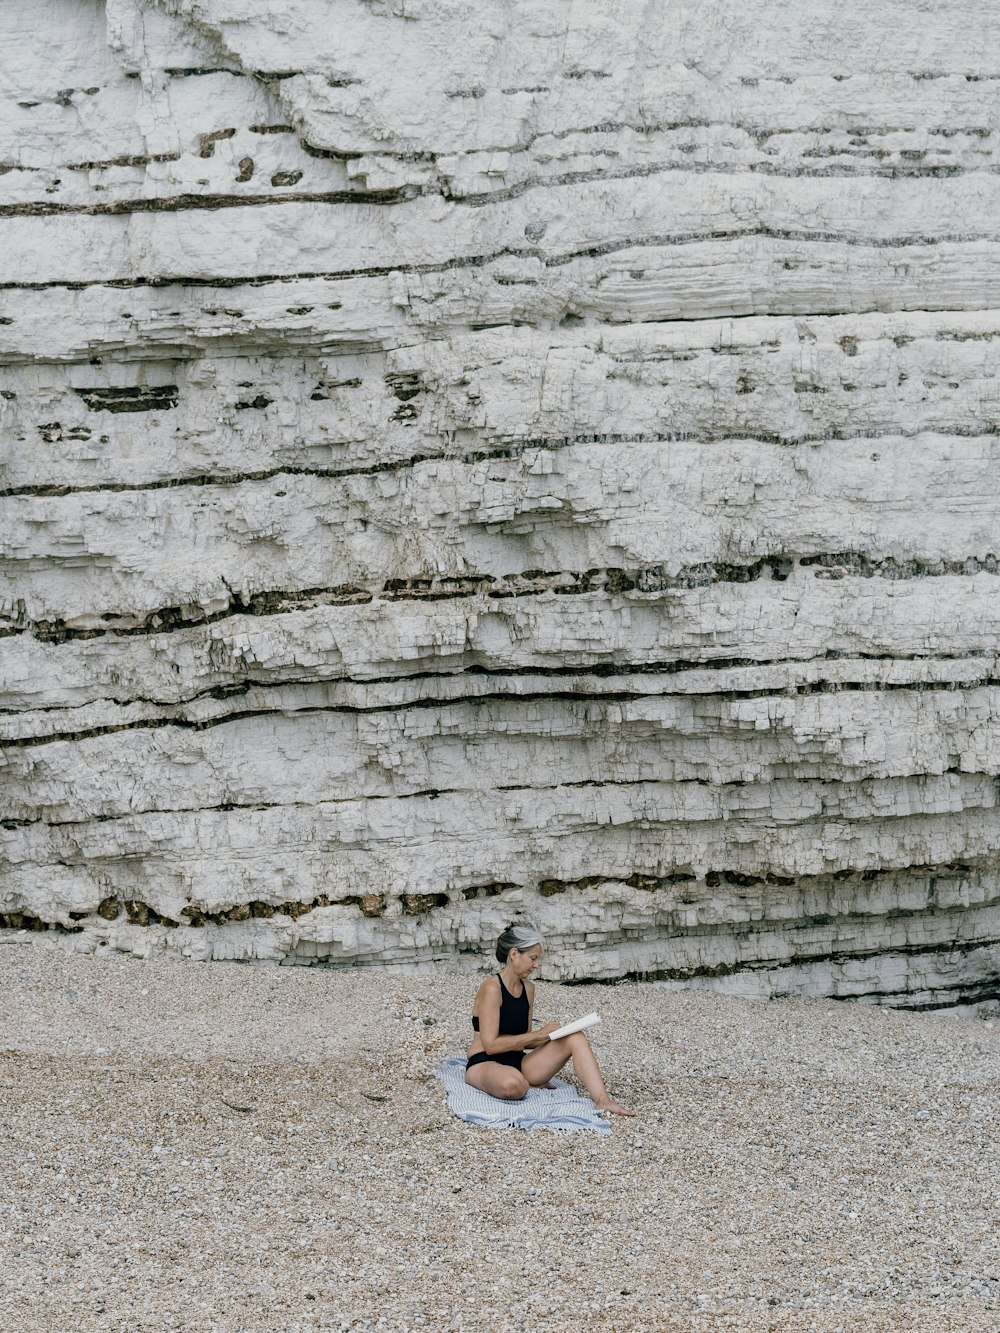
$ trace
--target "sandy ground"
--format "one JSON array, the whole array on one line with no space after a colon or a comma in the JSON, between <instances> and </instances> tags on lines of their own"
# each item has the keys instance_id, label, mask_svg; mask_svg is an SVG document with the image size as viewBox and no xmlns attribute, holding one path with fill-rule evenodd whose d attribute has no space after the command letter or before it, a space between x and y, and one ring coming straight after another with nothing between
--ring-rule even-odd
<instances>
[{"instance_id":1,"label":"sandy ground","mask_svg":"<svg viewBox=\"0 0 1000 1333\"><path fill-rule=\"evenodd\" d=\"M449 1115L433 1071L443 1056L465 1045L474 978L420 977L66 955L36 937L0 934L2 1165L0 1172L0 1329L14 1333L265 1330L454 1329L743 1330L937 1333L1000 1329L1000 1025L806 1001L764 1004L634 985L567 988L539 982L538 1018L569 1018L594 1007L605 1017L593 1040L613 1091L642 1109L639 1121L615 1121L611 1136L473 1129Z\"/></svg>"}]
</instances>

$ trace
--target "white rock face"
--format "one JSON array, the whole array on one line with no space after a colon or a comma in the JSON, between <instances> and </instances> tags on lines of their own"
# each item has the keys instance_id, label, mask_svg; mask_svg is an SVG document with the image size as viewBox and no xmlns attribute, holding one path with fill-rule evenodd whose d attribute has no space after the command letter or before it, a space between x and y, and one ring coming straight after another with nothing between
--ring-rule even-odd
<instances>
[{"instance_id":1,"label":"white rock face","mask_svg":"<svg viewBox=\"0 0 1000 1333\"><path fill-rule=\"evenodd\" d=\"M107 0L41 0L0 13L0 333L3 920L75 932L76 944L214 957L419 967L471 958L515 915L532 916L547 933L549 975L580 979L640 975L748 994L826 994L908 1005L975 1003L1000 993L1000 544L1000 10L966 0L941 18L899 3L568 5L561 1Z\"/></svg>"}]
</instances>

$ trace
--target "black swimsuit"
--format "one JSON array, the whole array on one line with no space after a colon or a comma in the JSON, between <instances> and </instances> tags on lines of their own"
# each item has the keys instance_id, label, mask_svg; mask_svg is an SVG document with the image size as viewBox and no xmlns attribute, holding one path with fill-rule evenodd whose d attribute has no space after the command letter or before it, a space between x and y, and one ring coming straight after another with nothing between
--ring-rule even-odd
<instances>
[{"instance_id":1,"label":"black swimsuit","mask_svg":"<svg viewBox=\"0 0 1000 1333\"><path fill-rule=\"evenodd\" d=\"M499 973L497 977L501 988L501 1000L498 1035L503 1036L519 1035L528 1031L529 1005L526 983L522 982L522 993L520 997L514 997L506 988ZM490 1054L484 1051L472 1055L467 1061L467 1069L477 1064L490 1061L520 1069L525 1052L521 1050ZM479 1018L473 1015L472 1022L474 1031L479 1032Z\"/></svg>"}]
</instances>

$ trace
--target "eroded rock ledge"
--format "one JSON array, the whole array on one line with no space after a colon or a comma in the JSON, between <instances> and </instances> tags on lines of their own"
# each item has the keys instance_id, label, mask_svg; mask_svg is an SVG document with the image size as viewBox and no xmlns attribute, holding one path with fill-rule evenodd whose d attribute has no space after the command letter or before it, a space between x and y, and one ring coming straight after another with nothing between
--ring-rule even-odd
<instances>
[{"instance_id":1,"label":"eroded rock ledge","mask_svg":"<svg viewBox=\"0 0 1000 1333\"><path fill-rule=\"evenodd\" d=\"M675 6L654 20L609 2L573 19L559 5L346 7L287 0L253 16L228 0L51 0L55 48L29 17L4 16L5 111L0 149L0 720L3 736L1 927L57 930L78 946L345 966L476 966L482 941L523 912L547 931L550 975L579 981L635 975L750 994L827 994L917 1007L976 1002L1000 995L1000 668L1000 442L996 356L1000 335L1000 114L991 91L1000 49L972 3L942 30L933 69L907 17L854 4L796 11L802 29L778 48L770 37L789 15L766 3L692 23Z\"/></svg>"}]
</instances>

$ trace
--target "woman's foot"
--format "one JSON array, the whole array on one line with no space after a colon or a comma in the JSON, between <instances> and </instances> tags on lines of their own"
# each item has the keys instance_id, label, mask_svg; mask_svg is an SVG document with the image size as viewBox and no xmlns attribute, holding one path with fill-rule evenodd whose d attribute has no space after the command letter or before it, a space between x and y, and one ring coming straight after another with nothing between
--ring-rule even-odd
<instances>
[{"instance_id":1,"label":"woman's foot","mask_svg":"<svg viewBox=\"0 0 1000 1333\"><path fill-rule=\"evenodd\" d=\"M609 1098L603 1101L594 1103L599 1113L620 1115L628 1117L634 1117L637 1113Z\"/></svg>"}]
</instances>

